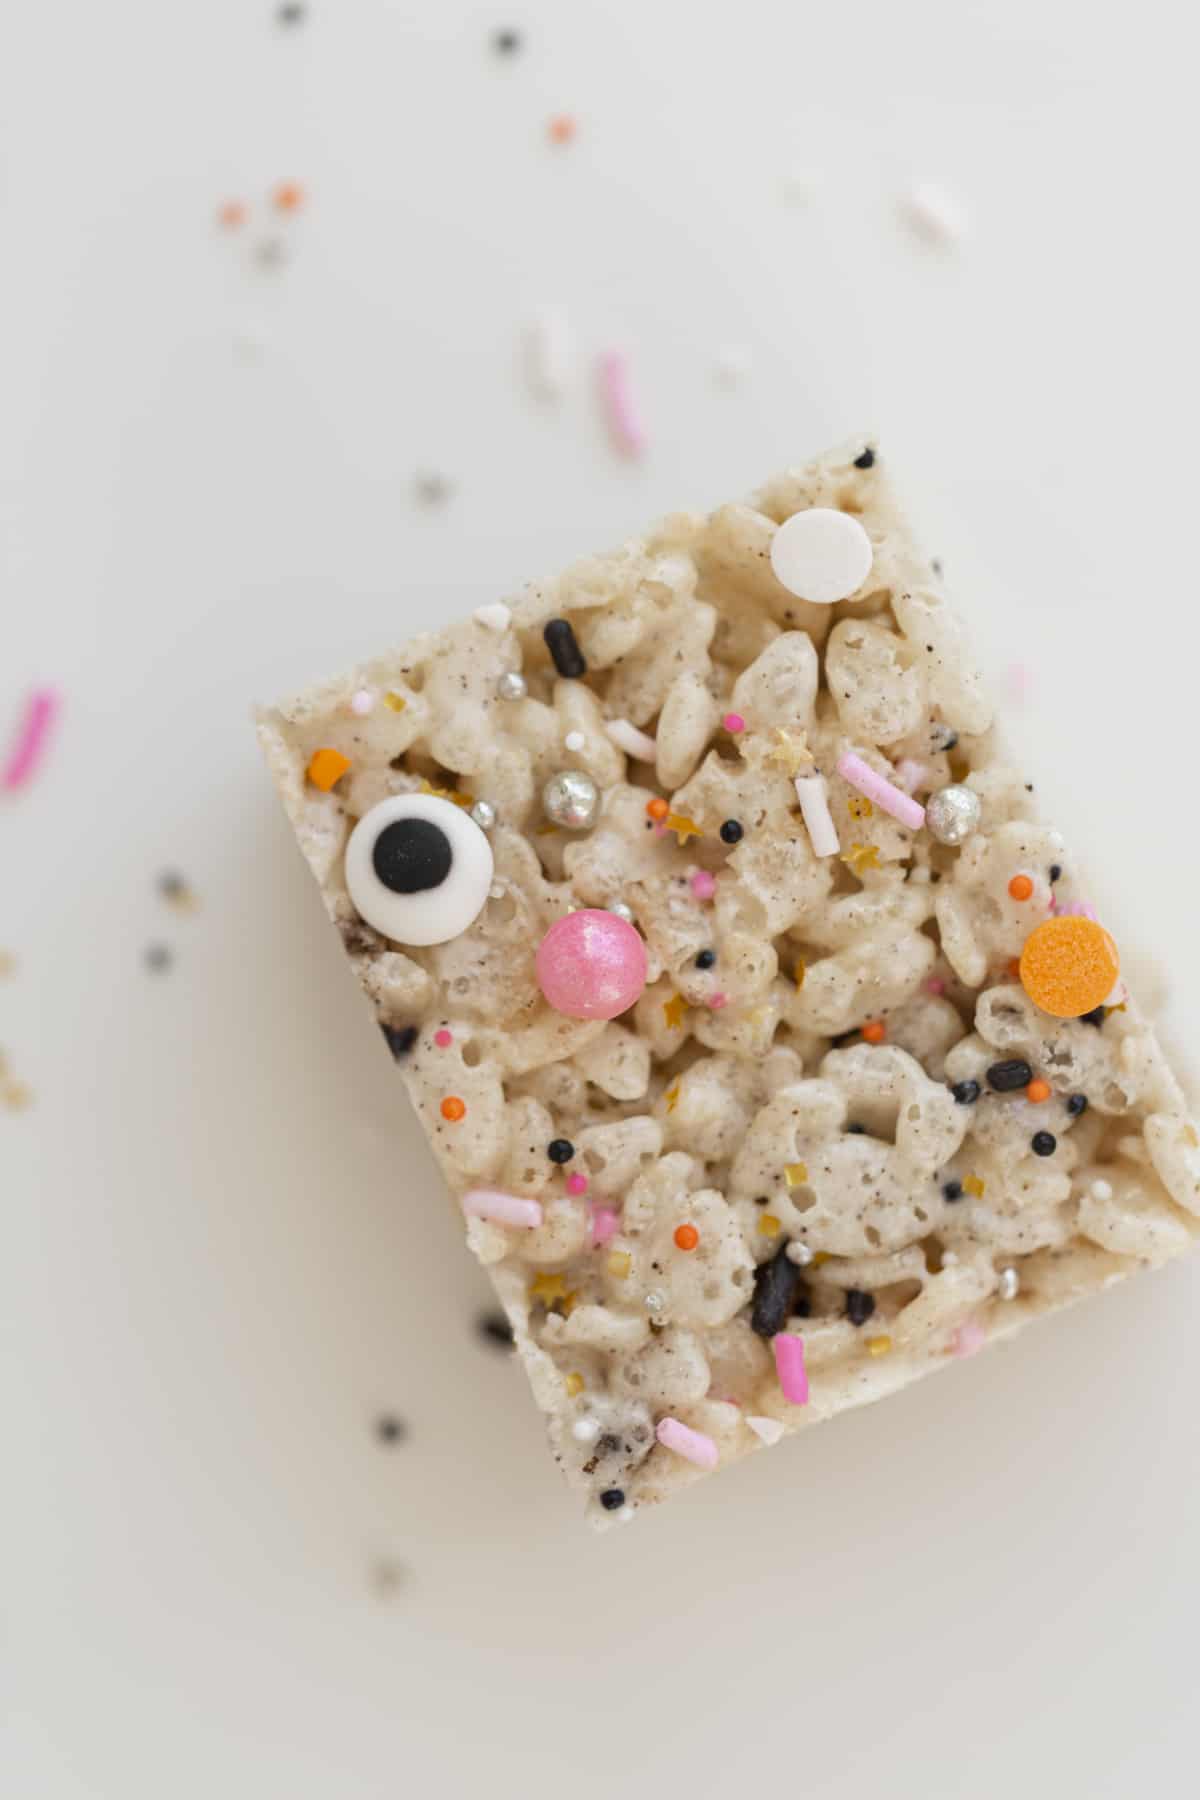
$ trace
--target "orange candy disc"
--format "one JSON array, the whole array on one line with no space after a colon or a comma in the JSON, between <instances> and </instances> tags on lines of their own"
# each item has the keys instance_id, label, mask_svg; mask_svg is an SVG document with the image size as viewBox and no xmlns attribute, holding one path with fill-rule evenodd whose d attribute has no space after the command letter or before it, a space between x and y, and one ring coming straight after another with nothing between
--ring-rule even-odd
<instances>
[{"instance_id":1,"label":"orange candy disc","mask_svg":"<svg viewBox=\"0 0 1200 1800\"><path fill-rule=\"evenodd\" d=\"M1069 915L1047 919L1034 930L1026 940L1020 959L1020 977L1023 988L1035 1005L1051 1016L1065 1019L1078 1017L1103 1004L1119 978L1119 960L1116 946L1108 932L1097 922L1083 916Z\"/></svg>"}]
</instances>

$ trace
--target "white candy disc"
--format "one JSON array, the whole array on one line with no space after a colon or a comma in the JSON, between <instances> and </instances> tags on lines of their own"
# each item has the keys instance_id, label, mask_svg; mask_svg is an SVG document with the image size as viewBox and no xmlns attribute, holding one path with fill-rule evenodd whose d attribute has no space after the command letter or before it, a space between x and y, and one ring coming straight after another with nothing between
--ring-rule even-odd
<instances>
[{"instance_id":1,"label":"white candy disc","mask_svg":"<svg viewBox=\"0 0 1200 1800\"><path fill-rule=\"evenodd\" d=\"M873 556L870 540L862 525L850 514L827 508L813 508L796 513L777 529L771 545L771 564L776 577L783 586L798 597L819 604L831 604L855 594L870 572Z\"/></svg>"},{"instance_id":2,"label":"white candy disc","mask_svg":"<svg viewBox=\"0 0 1200 1800\"><path fill-rule=\"evenodd\" d=\"M374 806L356 825L347 844L344 867L347 888L354 906L368 925L398 943L416 946L444 943L460 935L473 923L488 899L494 868L492 849L484 832L465 810L433 794L398 795Z\"/></svg>"}]
</instances>

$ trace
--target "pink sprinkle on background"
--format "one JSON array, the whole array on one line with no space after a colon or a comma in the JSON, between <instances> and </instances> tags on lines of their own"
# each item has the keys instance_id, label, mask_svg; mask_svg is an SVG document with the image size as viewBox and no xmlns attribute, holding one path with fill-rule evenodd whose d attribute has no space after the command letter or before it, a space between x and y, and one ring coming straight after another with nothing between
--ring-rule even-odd
<instances>
[{"instance_id":1,"label":"pink sprinkle on background","mask_svg":"<svg viewBox=\"0 0 1200 1800\"><path fill-rule=\"evenodd\" d=\"M737 713L729 712L722 718L722 724L725 730L732 734L737 734L745 731L745 721L743 716Z\"/></svg>"},{"instance_id":2,"label":"pink sprinkle on background","mask_svg":"<svg viewBox=\"0 0 1200 1800\"><path fill-rule=\"evenodd\" d=\"M918 830L924 825L925 812L922 806L873 769L853 751L846 751L838 758L837 769L843 779L887 813L909 829Z\"/></svg>"},{"instance_id":3,"label":"pink sprinkle on background","mask_svg":"<svg viewBox=\"0 0 1200 1800\"><path fill-rule=\"evenodd\" d=\"M45 750L54 721L61 705L61 697L57 688L34 689L27 699L25 713L0 776L0 787L7 791L13 791L25 785L35 772Z\"/></svg>"},{"instance_id":4,"label":"pink sprinkle on background","mask_svg":"<svg viewBox=\"0 0 1200 1800\"><path fill-rule=\"evenodd\" d=\"M448 1029L442 1028L435 1032L434 1037L435 1045L441 1048L445 1048L451 1045L453 1041L453 1035Z\"/></svg>"},{"instance_id":5,"label":"pink sprinkle on background","mask_svg":"<svg viewBox=\"0 0 1200 1800\"><path fill-rule=\"evenodd\" d=\"M632 392L628 359L623 351L611 350L601 354L598 365L601 394L607 420L614 443L626 455L633 457L641 455L647 446L648 437Z\"/></svg>"},{"instance_id":6,"label":"pink sprinkle on background","mask_svg":"<svg viewBox=\"0 0 1200 1800\"><path fill-rule=\"evenodd\" d=\"M702 901L711 899L715 892L716 883L713 874L706 870L698 870L691 876L691 885L692 891L696 898Z\"/></svg>"},{"instance_id":7,"label":"pink sprinkle on background","mask_svg":"<svg viewBox=\"0 0 1200 1800\"><path fill-rule=\"evenodd\" d=\"M952 1350L954 1355L961 1357L968 1357L978 1352L986 1342L986 1329L976 1320L967 1320L956 1329L952 1341Z\"/></svg>"},{"instance_id":8,"label":"pink sprinkle on background","mask_svg":"<svg viewBox=\"0 0 1200 1800\"><path fill-rule=\"evenodd\" d=\"M707 1003L709 1009L715 1011L723 1009L728 1004L728 998L726 994L720 991L716 991L710 996Z\"/></svg>"},{"instance_id":9,"label":"pink sprinkle on background","mask_svg":"<svg viewBox=\"0 0 1200 1800\"><path fill-rule=\"evenodd\" d=\"M943 977L935 975L927 978L923 984L926 992L935 996L941 996L945 991L946 983Z\"/></svg>"},{"instance_id":10,"label":"pink sprinkle on background","mask_svg":"<svg viewBox=\"0 0 1200 1800\"><path fill-rule=\"evenodd\" d=\"M566 1184L568 1192L573 1195L581 1195L587 1191L589 1184L588 1176L580 1172L573 1172L567 1177Z\"/></svg>"},{"instance_id":11,"label":"pink sprinkle on background","mask_svg":"<svg viewBox=\"0 0 1200 1800\"><path fill-rule=\"evenodd\" d=\"M809 1398L809 1388L805 1364L803 1340L800 1336L782 1332L776 1334L772 1340L778 1378L783 1395L793 1405L805 1405Z\"/></svg>"}]
</instances>

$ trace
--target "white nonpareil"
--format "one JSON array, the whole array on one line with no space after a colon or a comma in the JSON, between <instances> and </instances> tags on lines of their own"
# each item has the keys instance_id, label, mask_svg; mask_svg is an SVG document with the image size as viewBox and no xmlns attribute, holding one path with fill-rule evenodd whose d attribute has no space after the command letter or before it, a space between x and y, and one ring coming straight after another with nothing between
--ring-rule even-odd
<instances>
[{"instance_id":1,"label":"white nonpareil","mask_svg":"<svg viewBox=\"0 0 1200 1800\"><path fill-rule=\"evenodd\" d=\"M817 604L831 604L848 598L860 588L871 570L873 555L870 539L860 522L849 514L830 508L811 508L794 514L778 528L771 542L770 556L773 572L782 585L798 597Z\"/></svg>"}]
</instances>

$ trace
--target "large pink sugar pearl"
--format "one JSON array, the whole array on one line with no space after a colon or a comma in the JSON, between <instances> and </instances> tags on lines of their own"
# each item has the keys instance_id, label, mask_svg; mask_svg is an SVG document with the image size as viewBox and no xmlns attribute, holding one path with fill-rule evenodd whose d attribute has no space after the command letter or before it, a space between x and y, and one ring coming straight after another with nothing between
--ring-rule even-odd
<instances>
[{"instance_id":1,"label":"large pink sugar pearl","mask_svg":"<svg viewBox=\"0 0 1200 1800\"><path fill-rule=\"evenodd\" d=\"M568 1017L586 1019L612 1019L634 1005L646 986L647 960L645 944L635 927L617 915L600 909L586 909L571 913L556 922L543 937L536 954L536 971L543 994L552 1008Z\"/></svg>"}]
</instances>

